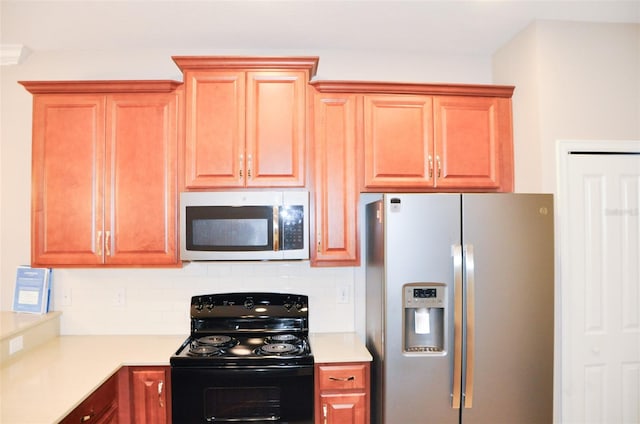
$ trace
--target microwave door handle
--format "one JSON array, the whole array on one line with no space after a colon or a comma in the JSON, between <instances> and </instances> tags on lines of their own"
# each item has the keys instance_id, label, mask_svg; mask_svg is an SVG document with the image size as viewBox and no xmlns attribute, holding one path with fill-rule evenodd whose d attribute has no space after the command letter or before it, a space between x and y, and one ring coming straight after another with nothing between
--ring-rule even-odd
<instances>
[{"instance_id":1,"label":"microwave door handle","mask_svg":"<svg viewBox=\"0 0 640 424\"><path fill-rule=\"evenodd\" d=\"M273 249L274 251L278 251L280 250L279 241L279 207L274 205L273 210Z\"/></svg>"}]
</instances>

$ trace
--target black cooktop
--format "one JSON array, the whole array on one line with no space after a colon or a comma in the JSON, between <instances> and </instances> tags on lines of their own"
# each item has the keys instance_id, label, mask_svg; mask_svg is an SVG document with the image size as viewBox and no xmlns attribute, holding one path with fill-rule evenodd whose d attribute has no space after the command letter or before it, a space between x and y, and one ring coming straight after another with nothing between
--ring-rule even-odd
<instances>
[{"instance_id":1,"label":"black cooktop","mask_svg":"<svg viewBox=\"0 0 640 424\"><path fill-rule=\"evenodd\" d=\"M195 296L191 299L191 334L170 359L171 366L228 368L242 366L304 366L313 365L313 358L308 339L308 299L305 295L273 293L227 293Z\"/></svg>"}]
</instances>

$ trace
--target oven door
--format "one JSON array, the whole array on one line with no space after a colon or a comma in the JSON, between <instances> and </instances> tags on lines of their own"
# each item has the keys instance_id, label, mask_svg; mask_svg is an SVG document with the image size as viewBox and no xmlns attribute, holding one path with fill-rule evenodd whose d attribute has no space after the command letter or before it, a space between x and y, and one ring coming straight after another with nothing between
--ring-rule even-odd
<instances>
[{"instance_id":1,"label":"oven door","mask_svg":"<svg viewBox=\"0 0 640 424\"><path fill-rule=\"evenodd\" d=\"M270 423L313 424L313 393L314 389L313 366L288 368L282 367L265 368L245 367L240 368L172 367L172 411L174 423Z\"/></svg>"}]
</instances>

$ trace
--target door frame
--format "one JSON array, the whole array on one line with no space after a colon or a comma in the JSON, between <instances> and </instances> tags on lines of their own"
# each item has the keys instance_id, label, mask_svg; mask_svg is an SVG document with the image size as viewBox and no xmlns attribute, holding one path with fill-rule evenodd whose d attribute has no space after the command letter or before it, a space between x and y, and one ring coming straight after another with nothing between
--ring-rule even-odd
<instances>
[{"instance_id":1,"label":"door frame","mask_svg":"<svg viewBox=\"0 0 640 424\"><path fill-rule=\"evenodd\" d=\"M570 287L562 283L569 280L568 268L562 265L568 263L570 248L566 242L569 238L569 219L568 215L569 207L568 197L569 187L569 157L572 152L588 152L596 154L600 153L605 154L614 152L625 153L640 153L640 140L558 140L556 152L557 176L555 211L556 220L555 224L556 242L555 241L557 263L556 267L555 312L556 319L555 330L555 357L554 366L557 371L554 374L554 422L561 423L563 415L563 407L562 403L565 374L566 370L564 366L570 359L562 344L563 336L569 327L569 317L568 308L562 306L570 299Z\"/></svg>"}]
</instances>

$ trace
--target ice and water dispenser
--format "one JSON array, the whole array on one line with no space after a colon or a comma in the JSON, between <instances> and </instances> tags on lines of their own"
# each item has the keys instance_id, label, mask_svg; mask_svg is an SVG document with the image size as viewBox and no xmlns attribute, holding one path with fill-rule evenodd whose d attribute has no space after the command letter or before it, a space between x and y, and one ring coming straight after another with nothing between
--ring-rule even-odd
<instances>
[{"instance_id":1,"label":"ice and water dispenser","mask_svg":"<svg viewBox=\"0 0 640 424\"><path fill-rule=\"evenodd\" d=\"M446 286L441 283L411 283L403 285L403 349L404 353L423 354L443 353L445 345L444 335L445 331Z\"/></svg>"}]
</instances>

